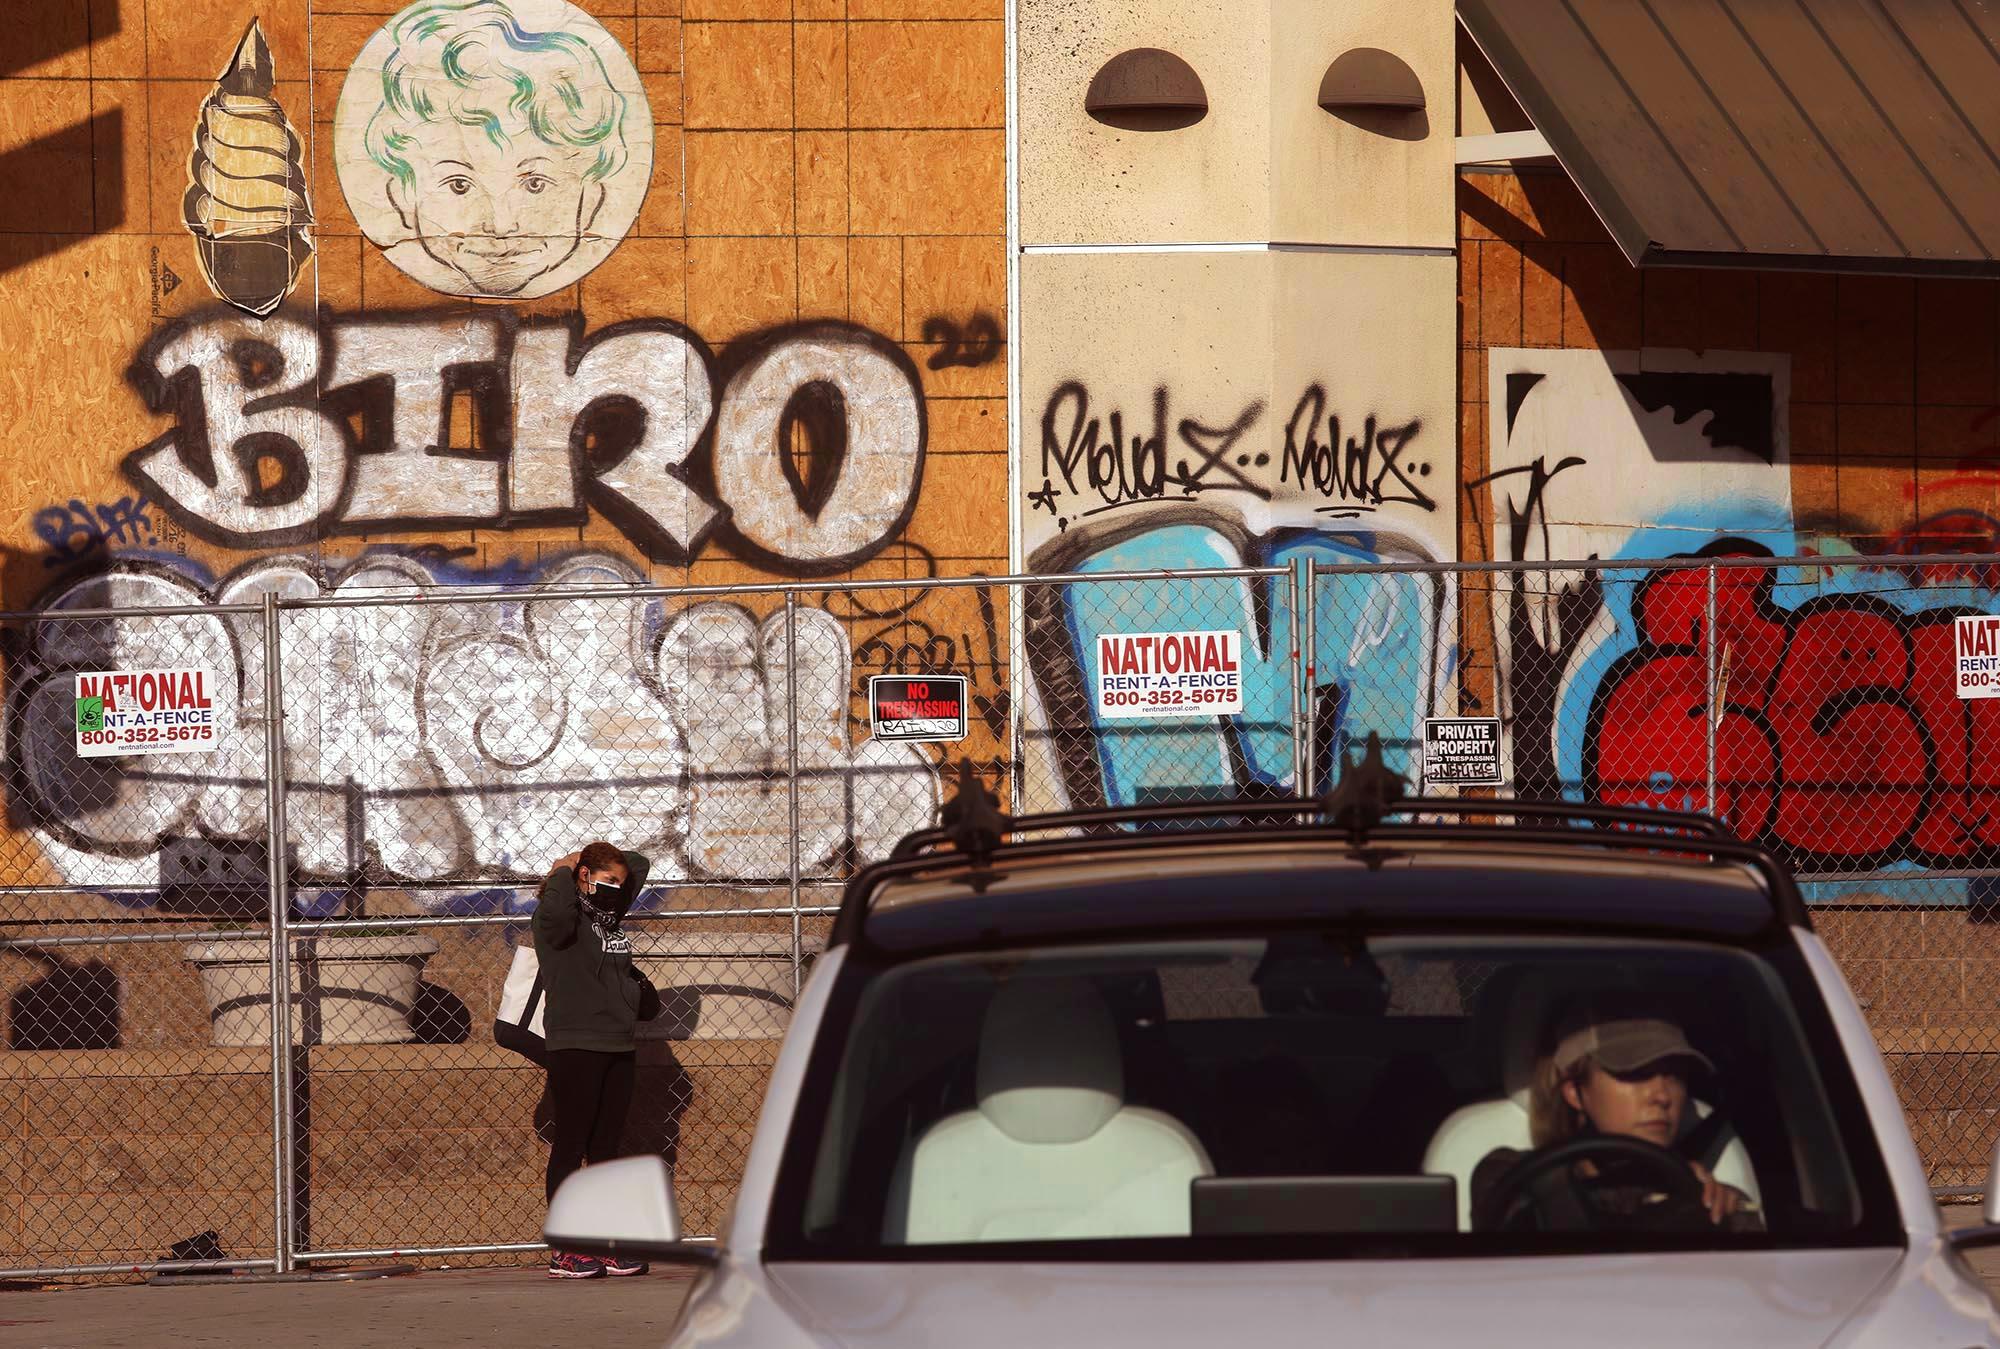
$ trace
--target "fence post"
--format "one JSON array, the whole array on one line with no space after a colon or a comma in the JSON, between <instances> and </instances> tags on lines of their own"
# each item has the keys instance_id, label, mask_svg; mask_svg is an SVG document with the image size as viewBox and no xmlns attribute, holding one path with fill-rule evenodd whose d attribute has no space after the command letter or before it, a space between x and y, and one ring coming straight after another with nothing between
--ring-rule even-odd
<instances>
[{"instance_id":1,"label":"fence post","mask_svg":"<svg viewBox=\"0 0 2000 1349\"><path fill-rule=\"evenodd\" d=\"M1024 709L1027 704L1027 681L1034 677L1019 654L1026 651L1023 629L1026 607L1025 589L1018 583L1010 582L1004 587L1008 602L1006 671L1009 763L1007 812L1018 815L1029 813L1024 797L1025 763ZM996 649L992 653L997 661L1001 657Z\"/></svg>"},{"instance_id":2,"label":"fence post","mask_svg":"<svg viewBox=\"0 0 2000 1349\"><path fill-rule=\"evenodd\" d=\"M1712 561L1707 568L1705 622L1705 696L1706 812L1713 817L1716 810L1716 745L1719 711L1716 705L1717 690L1717 651L1716 630L1717 608L1717 567Z\"/></svg>"},{"instance_id":3,"label":"fence post","mask_svg":"<svg viewBox=\"0 0 2000 1349\"><path fill-rule=\"evenodd\" d=\"M273 1204L275 1269L282 1274L293 1269L292 1212L291 1086L292 1066L290 1024L288 911L289 893L286 860L285 781L279 611L275 591L263 595L264 703L265 707L267 879L269 906L274 1199Z\"/></svg>"},{"instance_id":4,"label":"fence post","mask_svg":"<svg viewBox=\"0 0 2000 1349\"><path fill-rule=\"evenodd\" d=\"M789 899L791 911L793 976L795 1006L802 990L802 945L799 838L798 728L796 661L796 621L797 593L789 588L785 593L787 762L789 834Z\"/></svg>"},{"instance_id":5,"label":"fence post","mask_svg":"<svg viewBox=\"0 0 2000 1349\"><path fill-rule=\"evenodd\" d=\"M1317 617L1317 564L1308 558L1305 563L1302 665L1299 674L1303 704L1303 730L1305 773L1300 790L1301 797L1309 797L1317 791L1317 691L1316 687Z\"/></svg>"},{"instance_id":6,"label":"fence post","mask_svg":"<svg viewBox=\"0 0 2000 1349\"><path fill-rule=\"evenodd\" d=\"M1289 619L1287 639L1289 643L1289 677L1294 783L1294 795L1302 800L1312 794L1309 779L1307 742L1304 738L1304 723L1301 686L1304 672L1301 611L1302 591L1309 593L1310 583L1302 587L1300 581L1301 567L1310 578L1311 559L1303 559L1287 569Z\"/></svg>"}]
</instances>

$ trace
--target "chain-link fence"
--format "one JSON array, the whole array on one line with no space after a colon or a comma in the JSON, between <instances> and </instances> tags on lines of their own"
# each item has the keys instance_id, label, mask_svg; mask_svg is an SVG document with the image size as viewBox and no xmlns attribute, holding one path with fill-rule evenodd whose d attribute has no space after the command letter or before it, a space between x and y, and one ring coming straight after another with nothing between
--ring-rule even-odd
<instances>
[{"instance_id":1,"label":"chain-link fence","mask_svg":"<svg viewBox=\"0 0 2000 1349\"><path fill-rule=\"evenodd\" d=\"M1496 720L1507 790L1515 794L1709 812L1781 856L1799 875L1819 929L1867 1010L1893 1071L1921 1152L1941 1193L1981 1186L2000 1125L2000 908L2000 810L2000 701L1980 695L2000 685L2000 640L1974 619L2000 613L2000 570L1983 558L1778 558L1716 555L1623 563L1321 568L1315 586L1318 763L1330 765L1368 730L1380 728L1413 774L1423 753L1428 718ZM1456 646L1430 640L1433 632L1457 633Z\"/></svg>"},{"instance_id":2,"label":"chain-link fence","mask_svg":"<svg viewBox=\"0 0 2000 1349\"><path fill-rule=\"evenodd\" d=\"M414 564L372 555L331 581L304 564L264 563L202 606L142 568L72 586L55 607L6 619L5 832L0 834L0 1185L0 1274L109 1272L204 1263L269 1268L389 1255L515 1260L538 1248L549 1118L542 1071L492 1042L501 990L545 872L588 840L607 836L653 862L627 928L667 1008L645 1031L625 1149L666 1155L690 1231L713 1234L727 1216L776 1049L846 877L934 818L950 768L967 761L1018 811L1318 791L1370 730L1415 779L1432 719L1497 720L1499 762L1512 792L1709 809L1778 850L1805 876L1821 929L1868 1005L1938 1186L1978 1183L1996 1125L1987 1084L2000 1060L2000 956L1987 841L1999 838L1999 702L1958 697L1956 618L2000 612L1986 572L1944 563L1703 559L1571 567L1315 567L698 589L647 588L585 566L524 590L439 588Z\"/></svg>"}]
</instances>

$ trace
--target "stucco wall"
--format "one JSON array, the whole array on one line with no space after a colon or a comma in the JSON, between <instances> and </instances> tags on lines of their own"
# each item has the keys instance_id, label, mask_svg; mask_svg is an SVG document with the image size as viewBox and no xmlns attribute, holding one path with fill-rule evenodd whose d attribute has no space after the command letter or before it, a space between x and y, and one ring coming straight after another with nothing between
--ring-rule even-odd
<instances>
[{"instance_id":1,"label":"stucco wall","mask_svg":"<svg viewBox=\"0 0 2000 1349\"><path fill-rule=\"evenodd\" d=\"M1454 327L1451 202L1452 22L1449 5L1276 3L1203 5L1025 0L1020 9L1020 422L1017 439L1021 559L1033 571L1450 558L1457 539L1457 450L1448 347ZM1249 633L1263 671L1285 662L1283 587L1261 579L1228 594L1131 594L1128 605L1152 612L1030 614L1027 649L1034 680L1024 712L1031 749L1045 718L1071 728L1062 769L1032 759L1027 790L1036 804L1121 800L1153 788L1222 792L1290 781L1292 770L1250 726L1271 708L1219 725L1129 737L1096 723L1089 703L1076 701L1090 659L1072 637L1082 630L1218 626ZM1392 659L1362 659L1399 689L1378 708L1369 671L1353 671L1350 652L1374 647L1338 618L1320 634L1328 672L1353 694L1350 712L1386 718L1403 738L1437 692L1433 655L1450 646L1448 615L1401 592L1385 601L1411 644ZM1194 68L1209 98L1206 115L1177 129L1129 131L1092 118L1084 93L1107 59L1137 46L1167 49ZM1407 64L1431 106L1417 113L1327 112L1316 101L1327 68L1354 48L1379 48Z\"/></svg>"},{"instance_id":2,"label":"stucco wall","mask_svg":"<svg viewBox=\"0 0 2000 1349\"><path fill-rule=\"evenodd\" d=\"M1303 527L1393 539L1404 556L1448 557L1456 534L1450 361L1427 336L1453 320L1449 259L1321 253L1252 252L1031 256L1023 267L1022 310L1041 316L1033 348L1023 352L1025 533L1031 567L1058 571L1092 556L1108 539L1203 521L1248 541ZM1368 339L1328 343L1330 319L1343 331ZM1090 292L1118 298L1108 309L1078 302ZM1175 565L1170 547L1157 555L1157 565Z\"/></svg>"},{"instance_id":3,"label":"stucco wall","mask_svg":"<svg viewBox=\"0 0 2000 1349\"><path fill-rule=\"evenodd\" d=\"M1019 9L1021 234L1023 244L1263 241L1449 247L1453 25L1449 5L1381 0L1332 6L1300 0L1184 3L1145 0L1024 0ZM1105 61L1133 48L1162 48L1186 61L1200 78L1210 106L1199 122L1170 131L1132 131L1095 121L1084 111L1084 92ZM1412 68L1431 106L1413 115L1331 114L1316 104L1322 76L1340 54L1362 47L1388 51Z\"/></svg>"}]
</instances>

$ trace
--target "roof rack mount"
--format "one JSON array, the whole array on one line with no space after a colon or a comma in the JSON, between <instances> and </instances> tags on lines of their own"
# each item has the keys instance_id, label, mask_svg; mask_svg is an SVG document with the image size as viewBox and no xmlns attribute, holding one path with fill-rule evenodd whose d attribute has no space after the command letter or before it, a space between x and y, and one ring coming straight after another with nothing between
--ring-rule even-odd
<instances>
[{"instance_id":1,"label":"roof rack mount","mask_svg":"<svg viewBox=\"0 0 2000 1349\"><path fill-rule=\"evenodd\" d=\"M1341 776L1325 800L1325 815L1334 826L1348 829L1352 843L1358 847L1364 842L1368 832L1378 826L1383 818L1407 794L1404 779L1388 768L1383 758L1380 736L1371 730L1367 735L1362 760L1357 764L1349 753L1343 751Z\"/></svg>"}]
</instances>

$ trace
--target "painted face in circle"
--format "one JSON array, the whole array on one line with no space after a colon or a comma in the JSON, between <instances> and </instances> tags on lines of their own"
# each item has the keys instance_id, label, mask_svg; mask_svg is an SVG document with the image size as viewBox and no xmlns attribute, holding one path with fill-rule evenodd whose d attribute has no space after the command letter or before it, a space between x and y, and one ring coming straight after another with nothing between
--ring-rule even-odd
<instances>
[{"instance_id":1,"label":"painted face in circle","mask_svg":"<svg viewBox=\"0 0 2000 1349\"><path fill-rule=\"evenodd\" d=\"M390 179L391 201L428 255L464 276L474 293L499 297L516 295L538 276L560 265L578 249L606 195L602 184L584 175L595 156L551 146L522 130L508 145L495 144L484 136L462 136L412 156L413 184Z\"/></svg>"},{"instance_id":2,"label":"painted face in circle","mask_svg":"<svg viewBox=\"0 0 2000 1349\"><path fill-rule=\"evenodd\" d=\"M1563 1083L1563 1095L1570 1105L1583 1113L1599 1134L1632 1136L1665 1148L1677 1137L1689 1094L1685 1079L1665 1065L1656 1065L1626 1074L1611 1074L1593 1063L1585 1079Z\"/></svg>"}]
</instances>

